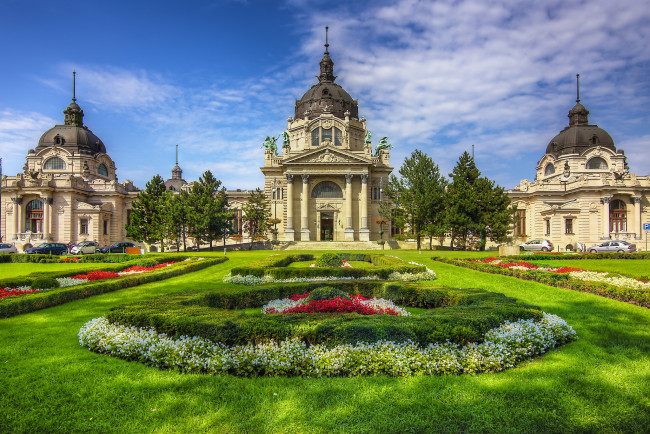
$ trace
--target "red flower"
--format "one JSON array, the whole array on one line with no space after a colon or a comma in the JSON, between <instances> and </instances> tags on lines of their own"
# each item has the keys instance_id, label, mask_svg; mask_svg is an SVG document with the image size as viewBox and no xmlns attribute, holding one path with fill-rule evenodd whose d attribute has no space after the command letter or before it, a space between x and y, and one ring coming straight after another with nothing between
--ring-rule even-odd
<instances>
[{"instance_id":1,"label":"red flower","mask_svg":"<svg viewBox=\"0 0 650 434\"><path fill-rule=\"evenodd\" d=\"M113 272L107 271L109 272L96 270L90 272L86 274L81 274L71 277L74 279L85 279L89 281L108 279L119 277L119 274Z\"/></svg>"}]
</instances>

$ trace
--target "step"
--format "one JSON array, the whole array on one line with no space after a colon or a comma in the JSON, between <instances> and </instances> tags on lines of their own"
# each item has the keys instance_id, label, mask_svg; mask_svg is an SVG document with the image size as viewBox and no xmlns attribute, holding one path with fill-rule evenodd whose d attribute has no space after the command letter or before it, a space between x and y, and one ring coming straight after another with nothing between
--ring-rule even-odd
<instances>
[{"instance_id":1,"label":"step","mask_svg":"<svg viewBox=\"0 0 650 434\"><path fill-rule=\"evenodd\" d=\"M354 241L342 242L332 241L328 242L312 241L296 241L285 244L287 245L280 248L283 250L332 250L336 251L341 250L381 250L381 246L375 242L365 241Z\"/></svg>"}]
</instances>

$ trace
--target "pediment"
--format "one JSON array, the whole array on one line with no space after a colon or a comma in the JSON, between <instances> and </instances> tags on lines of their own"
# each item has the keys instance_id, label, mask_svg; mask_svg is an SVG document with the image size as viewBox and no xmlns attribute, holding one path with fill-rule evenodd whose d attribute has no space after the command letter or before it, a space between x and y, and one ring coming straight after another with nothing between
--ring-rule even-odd
<instances>
[{"instance_id":1,"label":"pediment","mask_svg":"<svg viewBox=\"0 0 650 434\"><path fill-rule=\"evenodd\" d=\"M283 162L284 165L301 165L305 164L312 165L321 165L325 164L330 165L371 165L372 161L363 157L356 155L352 153L340 150L330 146L327 146L292 157Z\"/></svg>"}]
</instances>

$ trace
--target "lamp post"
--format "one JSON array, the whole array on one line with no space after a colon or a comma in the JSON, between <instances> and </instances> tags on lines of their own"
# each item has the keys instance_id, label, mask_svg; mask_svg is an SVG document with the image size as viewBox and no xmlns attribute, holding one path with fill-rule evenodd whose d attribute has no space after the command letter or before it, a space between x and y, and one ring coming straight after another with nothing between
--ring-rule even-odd
<instances>
[{"instance_id":1,"label":"lamp post","mask_svg":"<svg viewBox=\"0 0 650 434\"><path fill-rule=\"evenodd\" d=\"M2 193L1 195L2 189L2 158L0 158L0 214L2 211ZM2 234L1 217L0 218L0 242L4 241L3 240Z\"/></svg>"}]
</instances>

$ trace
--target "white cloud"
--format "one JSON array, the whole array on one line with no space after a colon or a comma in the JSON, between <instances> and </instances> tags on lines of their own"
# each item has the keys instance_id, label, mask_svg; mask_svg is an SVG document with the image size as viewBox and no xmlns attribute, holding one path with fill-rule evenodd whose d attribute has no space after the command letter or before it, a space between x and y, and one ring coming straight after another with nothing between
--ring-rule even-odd
<instances>
[{"instance_id":1,"label":"white cloud","mask_svg":"<svg viewBox=\"0 0 650 434\"><path fill-rule=\"evenodd\" d=\"M21 111L8 108L0 109L0 149L3 153L0 156L3 160L3 173L6 175L14 175L6 171L11 168L22 167L24 163L24 158L28 149L35 148L41 135L55 124L54 120L38 113Z\"/></svg>"}]
</instances>

